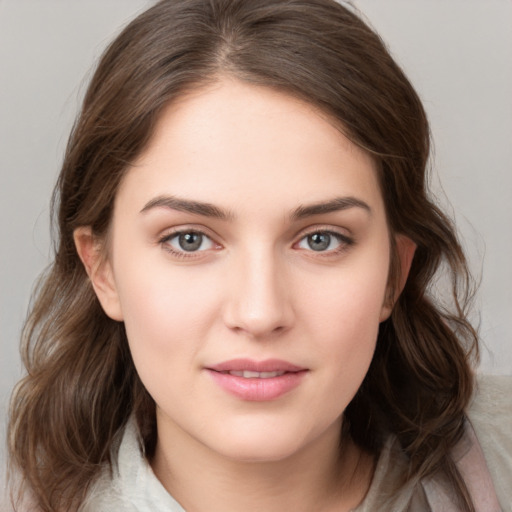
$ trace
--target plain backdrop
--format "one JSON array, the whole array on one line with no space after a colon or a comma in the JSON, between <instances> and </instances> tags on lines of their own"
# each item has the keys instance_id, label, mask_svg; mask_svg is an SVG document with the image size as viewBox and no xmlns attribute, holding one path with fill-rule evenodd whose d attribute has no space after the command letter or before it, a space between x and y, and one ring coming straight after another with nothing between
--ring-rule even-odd
<instances>
[{"instance_id":1,"label":"plain backdrop","mask_svg":"<svg viewBox=\"0 0 512 512\"><path fill-rule=\"evenodd\" d=\"M475 275L481 275L481 285L477 303L483 347L480 372L512 375L512 0L354 0L355 4L380 33L422 97L431 122L434 142L433 169L433 187L442 202L455 217ZM6 408L10 390L21 374L18 352L19 335L34 281L50 259L49 200L59 168L68 134L93 65L105 46L126 22L153 2L145 0L0 0L0 394L0 438L3 444Z\"/></svg>"}]
</instances>

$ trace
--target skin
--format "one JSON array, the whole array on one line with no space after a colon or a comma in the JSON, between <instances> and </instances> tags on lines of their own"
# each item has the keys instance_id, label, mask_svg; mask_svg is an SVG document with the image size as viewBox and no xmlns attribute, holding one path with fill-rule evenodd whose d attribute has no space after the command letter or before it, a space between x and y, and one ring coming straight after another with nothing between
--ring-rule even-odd
<instances>
[{"instance_id":1,"label":"skin","mask_svg":"<svg viewBox=\"0 0 512 512\"><path fill-rule=\"evenodd\" d=\"M130 349L140 377L157 404L158 443L152 467L164 486L190 511L241 510L348 510L362 501L372 478L373 460L345 438L339 451L342 414L363 380L373 356L379 324L392 312L386 299L390 251L390 236L374 162L330 121L311 106L279 92L222 78L218 83L181 99L163 112L149 146L128 171L117 194L109 239L108 257L104 259L88 227L75 232L77 248L104 309L111 318L125 323ZM273 400L251 401L235 397L220 387L205 368L235 358L282 359L307 370L298 387ZM205 233L199 250L185 252L176 231ZM183 211L176 199L210 204L225 216L211 216L210 210ZM349 205L335 211L312 213L307 207L341 198ZM405 277L414 250L410 243L397 239Z\"/></svg>"}]
</instances>

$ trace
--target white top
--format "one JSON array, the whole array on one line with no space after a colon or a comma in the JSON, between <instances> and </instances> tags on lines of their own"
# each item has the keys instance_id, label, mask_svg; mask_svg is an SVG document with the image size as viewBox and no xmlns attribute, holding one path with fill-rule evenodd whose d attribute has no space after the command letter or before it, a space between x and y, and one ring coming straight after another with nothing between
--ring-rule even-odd
<instances>
[{"instance_id":1,"label":"white top","mask_svg":"<svg viewBox=\"0 0 512 512\"><path fill-rule=\"evenodd\" d=\"M454 458L474 499L477 512L512 512L512 377L479 377L477 392L468 412L470 422L466 435L454 451ZM179 503L173 499L156 477L147 461L142 455L136 427L133 422L127 425L119 450L117 469L113 479L106 476L99 480L90 498L82 507L82 512L185 512ZM372 512L383 510L397 512L458 512L450 500L441 481L434 479L411 483L394 497L386 497L386 490L392 488L406 462L395 438L389 438L379 458L370 488L364 500L353 512Z\"/></svg>"}]
</instances>

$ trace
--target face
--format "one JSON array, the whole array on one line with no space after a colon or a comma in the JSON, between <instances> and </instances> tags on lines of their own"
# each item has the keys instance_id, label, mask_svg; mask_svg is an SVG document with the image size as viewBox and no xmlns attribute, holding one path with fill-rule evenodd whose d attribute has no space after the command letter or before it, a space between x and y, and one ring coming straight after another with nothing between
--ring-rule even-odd
<instances>
[{"instance_id":1,"label":"face","mask_svg":"<svg viewBox=\"0 0 512 512\"><path fill-rule=\"evenodd\" d=\"M385 301L390 260L389 233L373 161L314 108L282 93L233 81L222 81L169 106L163 114L149 146L124 177L115 202L107 264L94 285L106 312L113 318L124 321L132 355L140 378L156 402L159 438L174 435L183 444L198 444L211 453L242 460L274 460L288 457L307 446L339 432L343 412L361 384L374 353L379 323L390 314Z\"/></svg>"}]
</instances>

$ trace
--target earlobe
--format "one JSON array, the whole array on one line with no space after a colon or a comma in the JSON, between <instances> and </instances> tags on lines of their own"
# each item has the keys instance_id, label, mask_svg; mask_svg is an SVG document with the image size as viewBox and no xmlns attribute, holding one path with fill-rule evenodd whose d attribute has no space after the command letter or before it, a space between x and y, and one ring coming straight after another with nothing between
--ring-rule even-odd
<instances>
[{"instance_id":1,"label":"earlobe","mask_svg":"<svg viewBox=\"0 0 512 512\"><path fill-rule=\"evenodd\" d=\"M119 321L123 320L118 294L113 275L111 264L105 255L101 244L93 234L90 226L85 226L76 229L73 234L76 249L79 256L89 277L94 290L102 307L107 315L114 320Z\"/></svg>"},{"instance_id":2,"label":"earlobe","mask_svg":"<svg viewBox=\"0 0 512 512\"><path fill-rule=\"evenodd\" d=\"M393 297L388 297L382 308L380 320L381 322L387 319L391 314L393 307L405 286L409 273L417 246L412 240L404 235L398 234L395 238L396 256L398 257L400 266L400 271L395 282Z\"/></svg>"}]
</instances>

